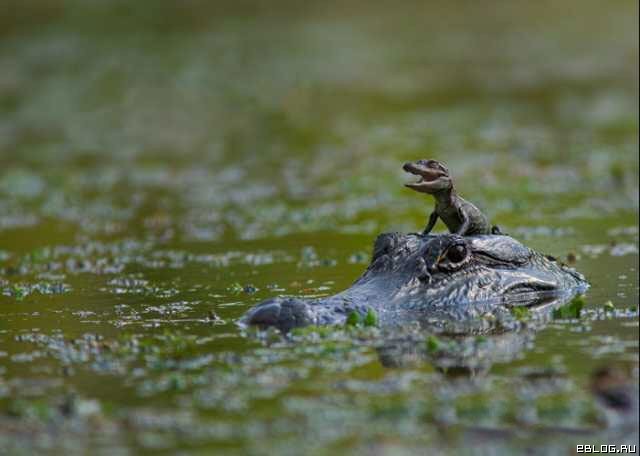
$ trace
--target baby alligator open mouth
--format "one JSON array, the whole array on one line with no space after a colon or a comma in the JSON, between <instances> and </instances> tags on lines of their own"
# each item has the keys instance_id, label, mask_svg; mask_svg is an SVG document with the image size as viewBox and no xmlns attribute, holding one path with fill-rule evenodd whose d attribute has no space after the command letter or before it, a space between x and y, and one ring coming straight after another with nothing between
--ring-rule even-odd
<instances>
[{"instance_id":1,"label":"baby alligator open mouth","mask_svg":"<svg viewBox=\"0 0 640 456\"><path fill-rule=\"evenodd\" d=\"M441 171L441 170L424 166L419 163L407 162L403 167L404 171L413 175L418 176L418 180L406 185L408 186L411 184L418 184L424 182L431 182L446 174Z\"/></svg>"},{"instance_id":2,"label":"baby alligator open mouth","mask_svg":"<svg viewBox=\"0 0 640 456\"><path fill-rule=\"evenodd\" d=\"M406 183L405 186L414 190L425 193L432 193L451 188L451 180L447 168L439 162L435 160L419 160L415 162L408 162L404 164L403 168L405 172L412 174L418 177L418 181L414 182Z\"/></svg>"}]
</instances>

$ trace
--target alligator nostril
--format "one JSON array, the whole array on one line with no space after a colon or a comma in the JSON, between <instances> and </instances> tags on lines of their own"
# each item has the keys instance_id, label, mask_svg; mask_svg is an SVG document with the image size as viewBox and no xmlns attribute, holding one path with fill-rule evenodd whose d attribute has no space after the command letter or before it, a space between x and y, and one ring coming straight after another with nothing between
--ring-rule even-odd
<instances>
[{"instance_id":1,"label":"alligator nostril","mask_svg":"<svg viewBox=\"0 0 640 456\"><path fill-rule=\"evenodd\" d=\"M280 314L281 307L279 302L272 301L268 301L257 307L248 315L247 322L251 325L262 325L266 326L277 325Z\"/></svg>"},{"instance_id":2,"label":"alligator nostril","mask_svg":"<svg viewBox=\"0 0 640 456\"><path fill-rule=\"evenodd\" d=\"M431 274L425 270L418 275L418 279L422 282L426 283L427 284L429 283L431 279Z\"/></svg>"},{"instance_id":3,"label":"alligator nostril","mask_svg":"<svg viewBox=\"0 0 640 456\"><path fill-rule=\"evenodd\" d=\"M244 323L263 327L273 326L285 333L295 327L306 326L313 323L313 319L307 304L304 301L293 298L274 298L260 304L250 311L245 318Z\"/></svg>"}]
</instances>

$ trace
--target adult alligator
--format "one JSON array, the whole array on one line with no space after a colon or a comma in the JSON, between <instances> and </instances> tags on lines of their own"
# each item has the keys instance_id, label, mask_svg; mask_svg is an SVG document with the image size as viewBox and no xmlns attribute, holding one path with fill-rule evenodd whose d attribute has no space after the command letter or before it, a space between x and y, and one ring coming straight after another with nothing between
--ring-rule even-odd
<instances>
[{"instance_id":1,"label":"adult alligator","mask_svg":"<svg viewBox=\"0 0 640 456\"><path fill-rule=\"evenodd\" d=\"M460 236L455 234L429 235L387 233L379 236L375 242L371 263L361 277L347 290L330 297L308 300L291 297L276 297L263 302L248 311L240 324L276 327L285 332L295 327L311 325L342 324L353 311L363 317L372 310L377 314L379 324L384 326L413 321L429 321L472 322L482 320L518 306L534 308L545 307L544 303L562 303L588 288L585 278L575 270L529 248L507 235Z\"/></svg>"}]
</instances>

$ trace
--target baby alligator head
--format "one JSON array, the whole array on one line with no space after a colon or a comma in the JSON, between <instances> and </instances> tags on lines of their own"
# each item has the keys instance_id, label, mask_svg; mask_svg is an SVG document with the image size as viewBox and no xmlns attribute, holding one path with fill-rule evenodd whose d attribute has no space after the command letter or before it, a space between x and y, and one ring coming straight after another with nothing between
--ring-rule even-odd
<instances>
[{"instance_id":1,"label":"baby alligator head","mask_svg":"<svg viewBox=\"0 0 640 456\"><path fill-rule=\"evenodd\" d=\"M538 253L510 237L503 235L459 236L451 234L428 236L389 233L380 235L376 241L371 262L364 274L348 289L333 296L312 300L284 297L270 299L252 308L241 320L243 325L275 326L286 332L293 327L324 324L343 324L350 313L355 312L363 316L371 310L376 312L380 325L390 325L418 321L443 320L457 322L472 322L490 313L516 306L538 308L541 303L552 301L560 304L589 286L581 274L549 257Z\"/></svg>"},{"instance_id":2,"label":"baby alligator head","mask_svg":"<svg viewBox=\"0 0 640 456\"><path fill-rule=\"evenodd\" d=\"M414 162L406 162L403 167L404 171L417 176L419 181L405 184L405 186L419 192L430 194L434 194L453 189L453 183L447 167L443 164L435 160L423 160L425 159Z\"/></svg>"}]
</instances>

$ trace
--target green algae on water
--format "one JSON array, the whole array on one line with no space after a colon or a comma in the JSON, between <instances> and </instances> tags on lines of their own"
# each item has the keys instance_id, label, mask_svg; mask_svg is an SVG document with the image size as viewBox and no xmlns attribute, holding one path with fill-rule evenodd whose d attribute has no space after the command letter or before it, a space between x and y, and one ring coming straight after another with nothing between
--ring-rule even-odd
<instances>
[{"instance_id":1,"label":"green algae on water","mask_svg":"<svg viewBox=\"0 0 640 456\"><path fill-rule=\"evenodd\" d=\"M427 352L432 353L438 351L441 347L442 344L438 337L434 335L429 335L426 340L426 346Z\"/></svg>"},{"instance_id":2,"label":"green algae on water","mask_svg":"<svg viewBox=\"0 0 640 456\"><path fill-rule=\"evenodd\" d=\"M378 316L375 310L369 308L364 318L363 323L365 327L370 327L377 326L378 324Z\"/></svg>"},{"instance_id":3,"label":"green algae on water","mask_svg":"<svg viewBox=\"0 0 640 456\"><path fill-rule=\"evenodd\" d=\"M360 314L356 311L351 311L347 317L346 322L345 321L346 326L350 326L354 327L359 325L361 322L361 318Z\"/></svg>"},{"instance_id":4,"label":"green algae on water","mask_svg":"<svg viewBox=\"0 0 640 456\"><path fill-rule=\"evenodd\" d=\"M515 318L520 321L523 321L529 318L531 314L530 310L526 307L522 306L517 306L510 308L510 311L514 318Z\"/></svg>"},{"instance_id":5,"label":"green algae on water","mask_svg":"<svg viewBox=\"0 0 640 456\"><path fill-rule=\"evenodd\" d=\"M582 310L585 305L585 301L584 296L580 295L575 297L567 304L553 311L553 317L556 319L576 319L580 318Z\"/></svg>"}]
</instances>

